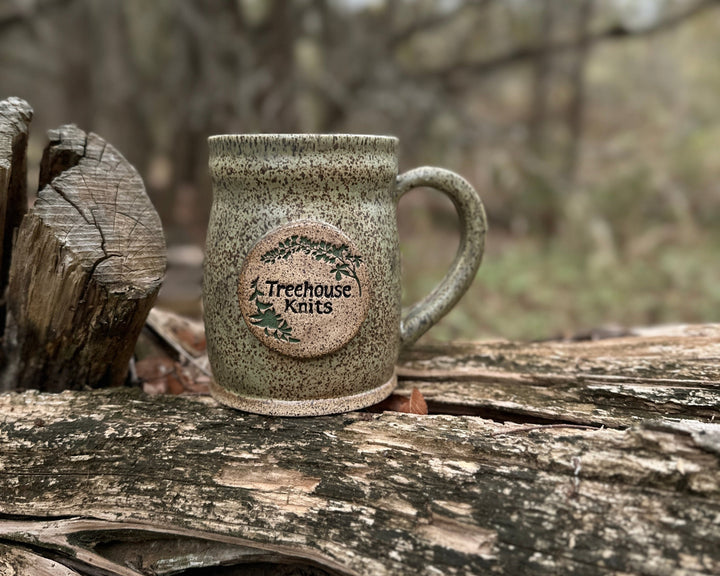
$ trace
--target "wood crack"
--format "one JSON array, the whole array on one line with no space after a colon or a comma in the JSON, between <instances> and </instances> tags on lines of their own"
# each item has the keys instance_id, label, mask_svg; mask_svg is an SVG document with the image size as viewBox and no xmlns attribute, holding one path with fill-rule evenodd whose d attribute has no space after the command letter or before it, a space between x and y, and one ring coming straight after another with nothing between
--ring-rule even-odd
<instances>
[{"instance_id":1,"label":"wood crack","mask_svg":"<svg viewBox=\"0 0 720 576\"><path fill-rule=\"evenodd\" d=\"M55 187L52 182L47 185L57 194L68 204L73 208L74 208L77 213L88 225L93 226L93 224L100 233L100 230L96 222L94 223L89 220L83 211L76 202L70 199L68 195L63 191L61 187ZM48 200L43 199L44 201L48 202Z\"/></svg>"},{"instance_id":2,"label":"wood crack","mask_svg":"<svg viewBox=\"0 0 720 576\"><path fill-rule=\"evenodd\" d=\"M574 424L623 429L634 423L671 416L709 422L720 413L720 364L713 361L720 349L720 324L635 328L630 335L587 342L527 343L496 341L414 347L403 354L398 367L398 387L395 393L407 397L414 387L422 393L431 412L479 416L497 421L536 424ZM638 376L638 367L643 367L644 374ZM657 358L662 351L662 362Z\"/></svg>"}]
</instances>

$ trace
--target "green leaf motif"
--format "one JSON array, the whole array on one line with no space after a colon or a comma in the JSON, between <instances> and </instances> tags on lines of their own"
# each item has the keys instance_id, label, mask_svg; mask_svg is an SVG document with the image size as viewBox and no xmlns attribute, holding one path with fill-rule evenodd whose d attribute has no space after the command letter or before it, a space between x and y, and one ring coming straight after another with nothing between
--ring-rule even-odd
<instances>
[{"instance_id":1,"label":"green leaf motif","mask_svg":"<svg viewBox=\"0 0 720 576\"><path fill-rule=\"evenodd\" d=\"M275 309L272 303L260 301L259 297L265 295L257 287L259 277L252 281L250 287L254 290L248 301L254 301L257 309L257 313L250 315L250 323L262 329L266 336L275 338L280 341L291 343L299 343L300 340L291 336L292 328L282 316Z\"/></svg>"},{"instance_id":2,"label":"green leaf motif","mask_svg":"<svg viewBox=\"0 0 720 576\"><path fill-rule=\"evenodd\" d=\"M251 301L257 301L260 296L264 296L264 293L260 291L257 287L257 282L258 284L259 277L252 281L251 284L251 288L253 289L253 293L251 295L249 299Z\"/></svg>"},{"instance_id":3,"label":"green leaf motif","mask_svg":"<svg viewBox=\"0 0 720 576\"><path fill-rule=\"evenodd\" d=\"M335 245L325 241L315 241L305 236L294 235L280 242L277 247L270 250L261 256L261 262L272 265L280 259L287 260L292 255L299 252L313 256L316 260L335 265L330 273L334 275L336 280L341 280L344 275L353 278L357 284L360 296L363 293L357 273L357 268L363 261L359 255L352 254L347 244Z\"/></svg>"}]
</instances>

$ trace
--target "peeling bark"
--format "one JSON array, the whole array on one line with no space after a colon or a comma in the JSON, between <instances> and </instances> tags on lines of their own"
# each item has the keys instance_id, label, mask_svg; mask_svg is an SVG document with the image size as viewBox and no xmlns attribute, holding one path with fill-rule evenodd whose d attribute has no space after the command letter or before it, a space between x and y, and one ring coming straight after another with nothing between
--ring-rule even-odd
<instances>
[{"instance_id":1,"label":"peeling bark","mask_svg":"<svg viewBox=\"0 0 720 576\"><path fill-rule=\"evenodd\" d=\"M60 563L50 560L21 547L8 546L0 543L0 573L6 576L25 576L29 575L38 576L80 576L77 572L67 567Z\"/></svg>"}]
</instances>

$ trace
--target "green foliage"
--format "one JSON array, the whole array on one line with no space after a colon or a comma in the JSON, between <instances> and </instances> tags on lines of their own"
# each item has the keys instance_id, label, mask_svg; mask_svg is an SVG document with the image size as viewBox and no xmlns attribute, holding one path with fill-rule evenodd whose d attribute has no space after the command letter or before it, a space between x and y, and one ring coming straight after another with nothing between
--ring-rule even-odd
<instances>
[{"instance_id":1,"label":"green foliage","mask_svg":"<svg viewBox=\"0 0 720 576\"><path fill-rule=\"evenodd\" d=\"M720 313L720 267L717 263L720 252L720 237L716 234L681 242L670 239L656 245L640 258L617 261L613 266L593 268L592 259L569 238L557 239L545 248L530 240L506 240L486 257L474 283L465 297L425 338L432 340L473 339L500 337L529 340L566 336L609 325L626 327L677 322L699 322L717 320ZM409 303L420 297L417 290L405 296Z\"/></svg>"},{"instance_id":2,"label":"green foliage","mask_svg":"<svg viewBox=\"0 0 720 576\"><path fill-rule=\"evenodd\" d=\"M585 191L589 205L589 210L585 217L590 217L604 221L612 231L613 241L620 250L625 250L649 225L665 222L672 222L673 218L663 197L657 187L653 185L651 172L644 166L635 166L631 169L612 176ZM580 226L587 225L587 221L578 223Z\"/></svg>"}]
</instances>

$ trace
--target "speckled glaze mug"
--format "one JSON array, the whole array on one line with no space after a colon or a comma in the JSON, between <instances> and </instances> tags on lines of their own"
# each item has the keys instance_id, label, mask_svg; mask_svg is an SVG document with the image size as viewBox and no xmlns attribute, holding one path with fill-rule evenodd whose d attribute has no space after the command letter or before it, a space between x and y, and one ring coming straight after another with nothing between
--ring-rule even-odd
<instances>
[{"instance_id":1,"label":"speckled glaze mug","mask_svg":"<svg viewBox=\"0 0 720 576\"><path fill-rule=\"evenodd\" d=\"M209 165L213 188L213 202L207 236L203 289L205 322L209 357L214 377L211 392L219 402L246 411L270 415L301 416L337 413L369 406L386 398L396 386L395 365L402 347L410 345L451 309L470 285L481 262L487 223L480 198L466 180L444 169L423 167L398 175L398 139L389 136L276 134L272 135L222 135L209 137ZM397 216L398 200L413 187L432 186L452 199L460 217L461 242L450 271L432 293L402 316Z\"/></svg>"}]
</instances>

